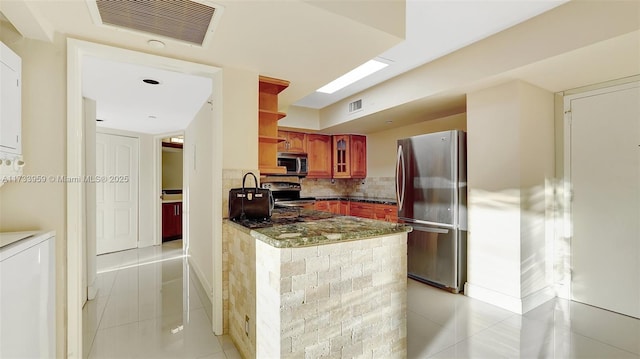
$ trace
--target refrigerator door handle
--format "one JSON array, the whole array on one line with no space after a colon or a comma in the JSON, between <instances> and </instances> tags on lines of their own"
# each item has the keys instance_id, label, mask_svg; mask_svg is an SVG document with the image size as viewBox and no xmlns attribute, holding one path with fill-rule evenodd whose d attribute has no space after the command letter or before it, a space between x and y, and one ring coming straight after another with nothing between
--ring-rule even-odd
<instances>
[{"instance_id":1,"label":"refrigerator door handle","mask_svg":"<svg viewBox=\"0 0 640 359\"><path fill-rule=\"evenodd\" d=\"M396 196L398 200L398 209L399 211L403 209L404 200L405 192L405 176L406 178L405 170L405 166L403 153L403 149L402 145L398 145L396 172ZM399 174L402 174L402 188L400 191ZM400 172L400 168L402 169Z\"/></svg>"},{"instance_id":2,"label":"refrigerator door handle","mask_svg":"<svg viewBox=\"0 0 640 359\"><path fill-rule=\"evenodd\" d=\"M412 223L410 225L414 230L426 232L436 233L443 234L447 234L449 231L449 229L445 228L430 227L426 226L417 225Z\"/></svg>"}]
</instances>

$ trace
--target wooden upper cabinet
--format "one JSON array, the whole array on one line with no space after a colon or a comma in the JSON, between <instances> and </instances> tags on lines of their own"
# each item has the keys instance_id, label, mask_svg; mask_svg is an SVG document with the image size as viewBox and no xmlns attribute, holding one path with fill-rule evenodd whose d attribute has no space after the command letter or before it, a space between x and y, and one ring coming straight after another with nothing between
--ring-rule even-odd
<instances>
[{"instance_id":1,"label":"wooden upper cabinet","mask_svg":"<svg viewBox=\"0 0 640 359\"><path fill-rule=\"evenodd\" d=\"M349 149L349 135L333 135L333 178L351 178L350 152Z\"/></svg>"},{"instance_id":2,"label":"wooden upper cabinet","mask_svg":"<svg viewBox=\"0 0 640 359\"><path fill-rule=\"evenodd\" d=\"M366 136L360 135L333 135L333 178L366 178Z\"/></svg>"},{"instance_id":3,"label":"wooden upper cabinet","mask_svg":"<svg viewBox=\"0 0 640 359\"><path fill-rule=\"evenodd\" d=\"M279 130L277 136L285 140L278 144L278 152L301 153L307 153L307 140L306 142L307 134L305 133Z\"/></svg>"},{"instance_id":4,"label":"wooden upper cabinet","mask_svg":"<svg viewBox=\"0 0 640 359\"><path fill-rule=\"evenodd\" d=\"M308 173L307 178L331 178L332 172L332 138L330 135L314 134L307 134L306 139L306 145L308 157Z\"/></svg>"},{"instance_id":5,"label":"wooden upper cabinet","mask_svg":"<svg viewBox=\"0 0 640 359\"><path fill-rule=\"evenodd\" d=\"M366 136L358 135L350 135L351 165L351 178L366 178L367 172L367 163Z\"/></svg>"}]
</instances>

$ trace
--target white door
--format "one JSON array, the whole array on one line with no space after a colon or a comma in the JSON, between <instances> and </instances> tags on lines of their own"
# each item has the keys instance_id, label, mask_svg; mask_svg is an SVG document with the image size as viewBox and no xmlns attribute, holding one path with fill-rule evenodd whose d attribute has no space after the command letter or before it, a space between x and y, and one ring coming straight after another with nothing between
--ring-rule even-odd
<instances>
[{"instance_id":1,"label":"white door","mask_svg":"<svg viewBox=\"0 0 640 359\"><path fill-rule=\"evenodd\" d=\"M572 260L572 296L573 300L631 316L640 318L640 92L636 84L613 89L609 92L591 94L571 100L571 180L573 188L572 216L574 232L571 244Z\"/></svg>"},{"instance_id":2,"label":"white door","mask_svg":"<svg viewBox=\"0 0 640 359\"><path fill-rule=\"evenodd\" d=\"M137 247L138 233L138 139L129 137L98 133L96 137L96 165L97 181L96 185L97 219L96 227L97 253L101 254L129 249Z\"/></svg>"}]
</instances>

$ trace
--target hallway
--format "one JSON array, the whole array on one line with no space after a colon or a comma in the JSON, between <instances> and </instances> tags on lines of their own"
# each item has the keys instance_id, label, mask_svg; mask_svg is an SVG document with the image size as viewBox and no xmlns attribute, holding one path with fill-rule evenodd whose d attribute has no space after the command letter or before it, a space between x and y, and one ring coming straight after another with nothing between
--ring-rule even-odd
<instances>
[{"instance_id":1,"label":"hallway","mask_svg":"<svg viewBox=\"0 0 640 359\"><path fill-rule=\"evenodd\" d=\"M95 300L87 302L83 309L83 345L85 358L193 358L222 359L241 358L228 335L216 337L211 330L209 308L205 308L201 299L204 294L198 291L195 276L182 252L182 240L174 240L162 245L107 254L98 256L98 295Z\"/></svg>"}]
</instances>

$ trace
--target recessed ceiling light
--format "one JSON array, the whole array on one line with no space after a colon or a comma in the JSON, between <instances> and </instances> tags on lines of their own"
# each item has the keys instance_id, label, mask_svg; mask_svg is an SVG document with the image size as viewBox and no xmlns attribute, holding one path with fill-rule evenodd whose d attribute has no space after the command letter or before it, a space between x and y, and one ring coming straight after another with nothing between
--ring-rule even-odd
<instances>
[{"instance_id":1,"label":"recessed ceiling light","mask_svg":"<svg viewBox=\"0 0 640 359\"><path fill-rule=\"evenodd\" d=\"M153 85L157 85L160 84L160 81L153 79L146 78L146 79L141 80L145 83Z\"/></svg>"},{"instance_id":2,"label":"recessed ceiling light","mask_svg":"<svg viewBox=\"0 0 640 359\"><path fill-rule=\"evenodd\" d=\"M369 60L369 61L361 65L324 86L315 91L324 93L331 94L355 82L380 70L388 66L388 64L374 60Z\"/></svg>"},{"instance_id":3,"label":"recessed ceiling light","mask_svg":"<svg viewBox=\"0 0 640 359\"><path fill-rule=\"evenodd\" d=\"M147 42L149 46L160 49L164 48L165 46L164 42L157 40L150 40Z\"/></svg>"}]
</instances>

